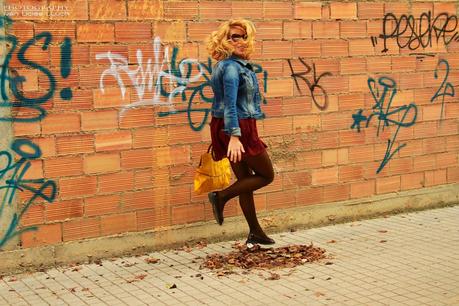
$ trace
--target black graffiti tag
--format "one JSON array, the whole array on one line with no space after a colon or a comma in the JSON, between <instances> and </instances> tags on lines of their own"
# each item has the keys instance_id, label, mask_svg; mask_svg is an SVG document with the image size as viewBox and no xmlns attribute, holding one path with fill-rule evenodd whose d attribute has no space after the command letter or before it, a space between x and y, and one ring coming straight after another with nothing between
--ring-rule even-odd
<instances>
[{"instance_id":1,"label":"black graffiti tag","mask_svg":"<svg viewBox=\"0 0 459 306\"><path fill-rule=\"evenodd\" d=\"M306 69L306 71L300 72L295 72L290 59L287 60L289 64L291 71L291 77L293 77L297 88L301 95L301 89L298 83L298 78L306 83L311 93L311 97L315 105L321 110L327 109L328 105L328 98L327 94L325 90L319 83L320 79L325 76L330 76L333 74L330 72L325 72L321 74L317 78L315 65L314 63L312 68L301 58L299 58L300 61ZM316 89L319 89L322 93L324 99L320 104L317 100L316 96L317 92ZM313 81L308 80L306 77L311 71L312 69L313 75Z\"/></svg>"}]
</instances>

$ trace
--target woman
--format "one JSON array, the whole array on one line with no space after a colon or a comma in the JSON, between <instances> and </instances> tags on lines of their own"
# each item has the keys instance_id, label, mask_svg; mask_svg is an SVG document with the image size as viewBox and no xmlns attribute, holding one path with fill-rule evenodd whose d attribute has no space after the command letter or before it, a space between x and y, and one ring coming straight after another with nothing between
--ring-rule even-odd
<instances>
[{"instance_id":1,"label":"woman","mask_svg":"<svg viewBox=\"0 0 459 306\"><path fill-rule=\"evenodd\" d=\"M254 49L254 40L255 30L254 26L249 20L240 19L227 21L221 24L217 31L212 32L208 40L208 50L213 59L218 61L213 70L211 84L214 94L214 100L212 106L211 134L214 157L217 161L228 156L233 171L237 177L237 181L226 189L216 192L210 192L208 196L213 208L214 217L219 224L223 224L223 214L225 203L232 198L238 196L241 208L249 226L250 231L246 243L250 244L274 244L275 242L264 233L257 219L253 195L254 191L273 182L274 173L271 161L266 151L266 145L259 139L257 131L256 120L265 117L260 108L261 97L256 76L247 60Z\"/></svg>"}]
</instances>

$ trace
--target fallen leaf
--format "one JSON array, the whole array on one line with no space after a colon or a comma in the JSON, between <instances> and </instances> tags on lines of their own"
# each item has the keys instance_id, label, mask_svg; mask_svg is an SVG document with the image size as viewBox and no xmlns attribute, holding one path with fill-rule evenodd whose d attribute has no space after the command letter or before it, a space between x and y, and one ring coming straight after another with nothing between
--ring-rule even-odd
<instances>
[{"instance_id":1,"label":"fallen leaf","mask_svg":"<svg viewBox=\"0 0 459 306\"><path fill-rule=\"evenodd\" d=\"M336 240L331 240L326 243L336 243Z\"/></svg>"},{"instance_id":2,"label":"fallen leaf","mask_svg":"<svg viewBox=\"0 0 459 306\"><path fill-rule=\"evenodd\" d=\"M386 240L380 240L380 243L384 243L388 241Z\"/></svg>"},{"instance_id":3,"label":"fallen leaf","mask_svg":"<svg viewBox=\"0 0 459 306\"><path fill-rule=\"evenodd\" d=\"M317 297L325 296L325 294L321 292L317 291L313 294Z\"/></svg>"},{"instance_id":4,"label":"fallen leaf","mask_svg":"<svg viewBox=\"0 0 459 306\"><path fill-rule=\"evenodd\" d=\"M379 233L386 233L389 231L385 230L378 230Z\"/></svg>"},{"instance_id":5,"label":"fallen leaf","mask_svg":"<svg viewBox=\"0 0 459 306\"><path fill-rule=\"evenodd\" d=\"M168 284L167 283L166 288L170 289L174 289L177 288L176 284Z\"/></svg>"},{"instance_id":6,"label":"fallen leaf","mask_svg":"<svg viewBox=\"0 0 459 306\"><path fill-rule=\"evenodd\" d=\"M149 257L151 258L146 258L145 261L146 262L149 264L155 264L159 262L160 260L160 259Z\"/></svg>"}]
</instances>

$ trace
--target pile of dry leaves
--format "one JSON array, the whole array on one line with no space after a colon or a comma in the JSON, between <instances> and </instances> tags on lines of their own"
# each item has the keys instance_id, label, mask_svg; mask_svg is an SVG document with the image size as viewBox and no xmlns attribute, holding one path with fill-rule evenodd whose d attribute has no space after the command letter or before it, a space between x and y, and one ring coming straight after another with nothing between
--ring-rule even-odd
<instances>
[{"instance_id":1,"label":"pile of dry leaves","mask_svg":"<svg viewBox=\"0 0 459 306\"><path fill-rule=\"evenodd\" d=\"M237 243L233 246L236 250L226 254L219 253L207 255L200 267L213 270L217 269L226 270L230 270L235 267L249 270L254 269L292 268L296 266L326 258L324 249L311 245L293 245L276 248L262 248L258 245L249 248L244 244Z\"/></svg>"}]
</instances>

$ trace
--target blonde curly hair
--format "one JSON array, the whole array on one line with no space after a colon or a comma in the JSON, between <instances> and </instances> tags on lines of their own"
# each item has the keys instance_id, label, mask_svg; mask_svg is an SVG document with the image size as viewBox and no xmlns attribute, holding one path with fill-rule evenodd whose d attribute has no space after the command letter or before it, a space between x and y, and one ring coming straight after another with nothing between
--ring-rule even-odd
<instances>
[{"instance_id":1,"label":"blonde curly hair","mask_svg":"<svg viewBox=\"0 0 459 306\"><path fill-rule=\"evenodd\" d=\"M209 53L212 58L218 61L223 60L227 58L232 54L234 50L233 46L229 42L229 37L230 29L234 27L239 27L243 29L246 33L247 37L247 46L246 51L247 59L254 50L254 40L256 31L254 26L252 22L248 20L244 19L232 19L221 24L217 30L212 32L207 39L207 49Z\"/></svg>"}]
</instances>

